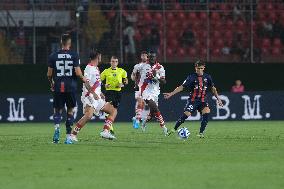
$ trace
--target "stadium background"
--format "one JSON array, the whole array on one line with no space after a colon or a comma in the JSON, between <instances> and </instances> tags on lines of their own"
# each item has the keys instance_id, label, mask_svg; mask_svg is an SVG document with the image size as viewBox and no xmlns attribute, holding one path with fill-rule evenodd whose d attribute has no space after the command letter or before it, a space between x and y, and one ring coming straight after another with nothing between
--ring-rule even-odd
<instances>
[{"instance_id":1,"label":"stadium background","mask_svg":"<svg viewBox=\"0 0 284 189\"><path fill-rule=\"evenodd\" d=\"M64 32L71 33L73 41L73 49L80 53L82 68L88 63L88 50L91 45L95 46L102 50L104 65L100 66L102 70L107 67L110 55L117 55L120 60L120 66L127 69L129 76L134 65L138 61L141 50L151 50L157 52L160 60L166 68L167 79L168 83L161 88L163 92L171 90L181 83L188 73L193 72L193 62L198 58L204 59L207 63L207 69L211 74L221 94L225 94L237 102L230 104L232 110L238 112L237 119L242 119L246 109L250 111L251 119L284 119L284 115L278 108L284 105L283 99L284 81L283 71L284 67L283 61L284 53L283 49L284 35L284 3L280 0L187 0L123 0L91 0L72 1L62 0L10 0L1 0L0 5L0 108L0 122L21 121L21 109L24 105L23 116L29 121L48 121L52 108L49 100L50 95L46 74L46 64L48 55L59 46L59 35ZM181 98L185 93L173 100L167 105L162 106L162 111L166 112L169 106L172 106L167 119L173 122L185 103ZM247 92L238 95L229 93L231 87L237 79L242 80ZM37 116L29 120L30 112L37 112L38 104L35 99L42 99L46 117L40 120ZM122 107L134 107L133 82L125 88L125 97L133 98L133 101L124 100ZM257 118L257 106L259 102L263 116ZM126 117L125 114L119 114L119 120L129 120L130 116ZM245 99L242 95L250 96L250 105L245 103ZM258 103L255 99L255 95L261 95ZM214 109L214 101L210 100ZM162 98L161 104L165 103ZM14 118L9 120L10 115ZM22 102L20 98L25 98Z\"/></svg>"}]
</instances>

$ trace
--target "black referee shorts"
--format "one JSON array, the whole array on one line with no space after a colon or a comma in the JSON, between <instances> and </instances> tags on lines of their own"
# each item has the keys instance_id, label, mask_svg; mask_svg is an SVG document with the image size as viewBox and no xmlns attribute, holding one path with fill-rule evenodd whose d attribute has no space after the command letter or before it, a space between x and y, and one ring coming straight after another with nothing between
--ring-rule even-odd
<instances>
[{"instance_id":1,"label":"black referee shorts","mask_svg":"<svg viewBox=\"0 0 284 189\"><path fill-rule=\"evenodd\" d=\"M121 93L122 95L121 91L106 90L105 94L105 98L106 102L110 102L115 108L118 108L121 100Z\"/></svg>"}]
</instances>

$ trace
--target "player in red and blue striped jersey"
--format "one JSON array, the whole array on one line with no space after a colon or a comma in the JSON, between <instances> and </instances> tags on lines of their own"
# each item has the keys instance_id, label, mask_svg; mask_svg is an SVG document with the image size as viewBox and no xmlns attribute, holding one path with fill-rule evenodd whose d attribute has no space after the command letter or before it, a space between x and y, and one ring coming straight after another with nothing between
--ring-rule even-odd
<instances>
[{"instance_id":1,"label":"player in red and blue striped jersey","mask_svg":"<svg viewBox=\"0 0 284 189\"><path fill-rule=\"evenodd\" d=\"M204 72L205 66L205 62L198 60L195 64L195 73L189 75L182 85L178 87L173 91L169 93L164 93L164 99L168 99L172 96L186 89L190 91L189 97L183 113L176 123L174 129L169 132L169 134L174 133L183 122L197 110L200 112L202 116L200 130L198 136L203 139L204 135L204 132L208 122L208 118L210 111L209 105L207 99L207 94L210 88L216 98L219 106L223 106L222 102L219 97L215 86L210 75Z\"/></svg>"}]
</instances>

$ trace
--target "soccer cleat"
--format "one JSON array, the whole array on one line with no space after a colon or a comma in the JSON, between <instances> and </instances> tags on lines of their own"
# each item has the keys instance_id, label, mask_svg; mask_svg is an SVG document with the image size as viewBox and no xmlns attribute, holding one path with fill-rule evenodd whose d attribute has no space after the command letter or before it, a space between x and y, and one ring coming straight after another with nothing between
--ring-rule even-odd
<instances>
[{"instance_id":1,"label":"soccer cleat","mask_svg":"<svg viewBox=\"0 0 284 189\"><path fill-rule=\"evenodd\" d=\"M175 133L177 131L173 129L172 129L168 131L168 136Z\"/></svg>"},{"instance_id":2,"label":"soccer cleat","mask_svg":"<svg viewBox=\"0 0 284 189\"><path fill-rule=\"evenodd\" d=\"M162 128L165 136L166 136L170 135L168 134L168 130L164 125Z\"/></svg>"},{"instance_id":3,"label":"soccer cleat","mask_svg":"<svg viewBox=\"0 0 284 189\"><path fill-rule=\"evenodd\" d=\"M202 138L204 138L205 137L203 133L199 133L197 136L197 137Z\"/></svg>"},{"instance_id":4,"label":"soccer cleat","mask_svg":"<svg viewBox=\"0 0 284 189\"><path fill-rule=\"evenodd\" d=\"M136 120L136 118L134 116L132 119L132 124L133 128L135 128Z\"/></svg>"},{"instance_id":5,"label":"soccer cleat","mask_svg":"<svg viewBox=\"0 0 284 189\"><path fill-rule=\"evenodd\" d=\"M70 139L74 142L78 142L78 140L77 135L71 134Z\"/></svg>"},{"instance_id":6,"label":"soccer cleat","mask_svg":"<svg viewBox=\"0 0 284 189\"><path fill-rule=\"evenodd\" d=\"M73 142L71 138L72 137L67 137L64 143L67 144L73 144Z\"/></svg>"},{"instance_id":7,"label":"soccer cleat","mask_svg":"<svg viewBox=\"0 0 284 189\"><path fill-rule=\"evenodd\" d=\"M53 143L58 144L59 143L60 135L60 129L58 128L56 128L54 132L53 139Z\"/></svg>"},{"instance_id":8,"label":"soccer cleat","mask_svg":"<svg viewBox=\"0 0 284 189\"><path fill-rule=\"evenodd\" d=\"M141 128L144 133L146 130L146 120L143 119L142 121Z\"/></svg>"},{"instance_id":9,"label":"soccer cleat","mask_svg":"<svg viewBox=\"0 0 284 189\"><path fill-rule=\"evenodd\" d=\"M117 138L111 134L110 131L105 130L101 132L100 135L101 137L107 139L112 140Z\"/></svg>"}]
</instances>

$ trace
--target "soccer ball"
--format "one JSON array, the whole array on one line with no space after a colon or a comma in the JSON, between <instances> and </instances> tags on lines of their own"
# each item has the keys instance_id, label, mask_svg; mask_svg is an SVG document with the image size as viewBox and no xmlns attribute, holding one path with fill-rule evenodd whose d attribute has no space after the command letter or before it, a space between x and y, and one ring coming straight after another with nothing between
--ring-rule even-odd
<instances>
[{"instance_id":1,"label":"soccer ball","mask_svg":"<svg viewBox=\"0 0 284 189\"><path fill-rule=\"evenodd\" d=\"M183 127L178 130L178 134L181 139L187 139L189 137L190 133L188 129L184 127Z\"/></svg>"}]
</instances>

